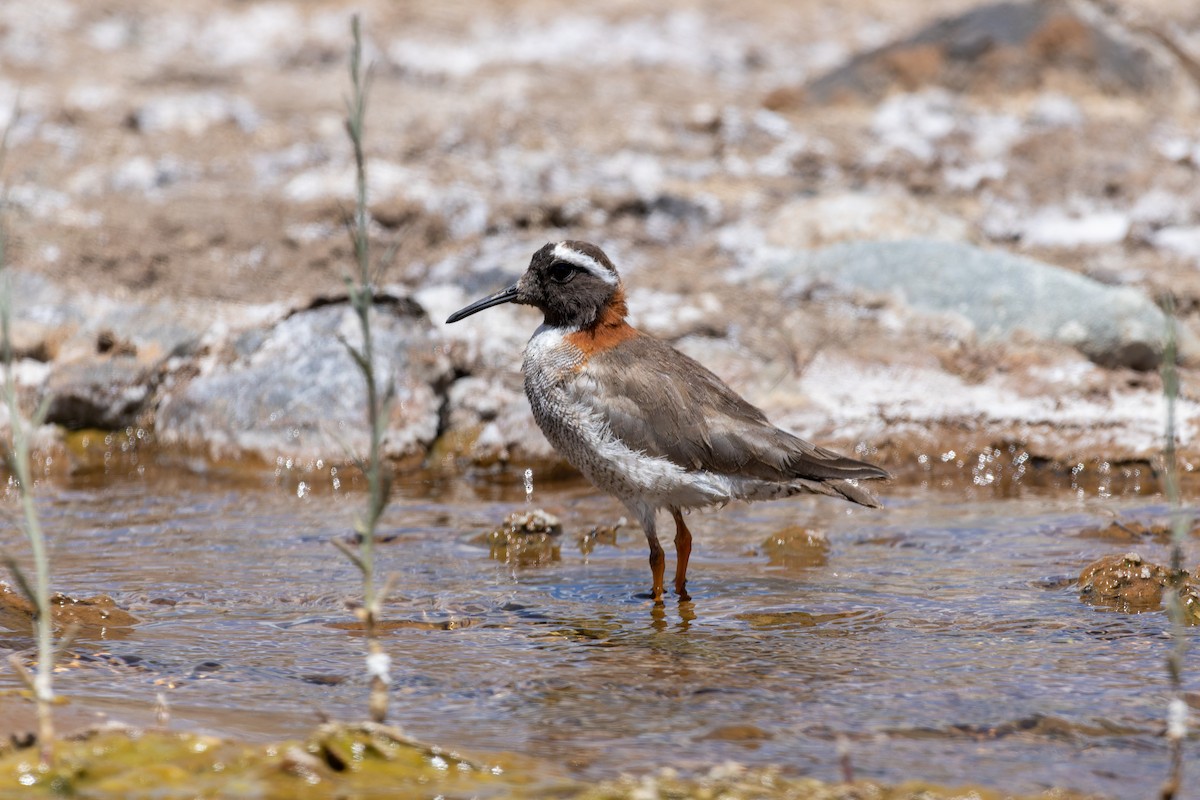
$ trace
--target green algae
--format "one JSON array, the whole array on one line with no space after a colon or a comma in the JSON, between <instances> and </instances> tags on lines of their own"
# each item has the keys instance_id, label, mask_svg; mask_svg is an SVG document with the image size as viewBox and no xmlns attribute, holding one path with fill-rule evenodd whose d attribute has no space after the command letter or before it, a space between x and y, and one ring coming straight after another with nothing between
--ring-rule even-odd
<instances>
[{"instance_id":1,"label":"green algae","mask_svg":"<svg viewBox=\"0 0 1200 800\"><path fill-rule=\"evenodd\" d=\"M246 744L201 734L117 729L95 731L59 743L52 767L39 766L35 748L7 749L0 753L0 796L102 798L293 798L297 799L394 797L431 795L493 797L508 796L519 783L505 777L502 767L476 764L447 751L413 741L395 729L373 724L343 725L320 726L308 740L261 744Z\"/></svg>"},{"instance_id":2,"label":"green algae","mask_svg":"<svg viewBox=\"0 0 1200 800\"><path fill-rule=\"evenodd\" d=\"M628 776L594 785L549 776L559 771L511 757L484 764L412 739L396 729L371 723L322 725L306 741L294 740L265 744L247 744L202 734L120 728L94 730L58 743L54 765L39 766L36 748L0 748L0 797L45 798L73 797L93 800L202 798L315 800L418 797L473 798L535 797L583 800L686 799L707 800L940 800L1022 798L980 787L944 787L918 782L889 786L863 781L833 784L810 778L786 776L771 768L747 768L732 762L714 767L707 774L684 777L667 768L654 775ZM1029 800L1086 800L1089 796L1055 789L1025 798Z\"/></svg>"}]
</instances>

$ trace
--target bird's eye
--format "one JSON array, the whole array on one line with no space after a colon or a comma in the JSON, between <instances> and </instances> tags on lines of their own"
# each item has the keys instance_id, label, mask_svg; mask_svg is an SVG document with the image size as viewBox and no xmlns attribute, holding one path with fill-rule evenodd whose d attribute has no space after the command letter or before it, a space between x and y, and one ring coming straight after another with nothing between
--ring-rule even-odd
<instances>
[{"instance_id":1,"label":"bird's eye","mask_svg":"<svg viewBox=\"0 0 1200 800\"><path fill-rule=\"evenodd\" d=\"M565 284L574 278L577 273L576 268L563 262L556 262L549 267L548 274L549 279L554 282L560 284Z\"/></svg>"}]
</instances>

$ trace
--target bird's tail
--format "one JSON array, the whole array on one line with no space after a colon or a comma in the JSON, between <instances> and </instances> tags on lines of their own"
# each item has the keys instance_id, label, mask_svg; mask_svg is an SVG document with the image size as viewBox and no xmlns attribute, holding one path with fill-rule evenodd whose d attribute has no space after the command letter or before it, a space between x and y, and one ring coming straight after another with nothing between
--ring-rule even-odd
<instances>
[{"instance_id":1,"label":"bird's tail","mask_svg":"<svg viewBox=\"0 0 1200 800\"><path fill-rule=\"evenodd\" d=\"M876 497L852 481L846 480L832 480L823 482L824 486L833 490L832 494L870 508L878 508L882 505Z\"/></svg>"},{"instance_id":2,"label":"bird's tail","mask_svg":"<svg viewBox=\"0 0 1200 800\"><path fill-rule=\"evenodd\" d=\"M753 502L778 499L799 494L818 494L847 500L866 507L878 508L882 505L872 494L859 486L855 480L839 479L828 480L800 478L784 482L760 481L750 481L740 486L735 495L740 499Z\"/></svg>"},{"instance_id":3,"label":"bird's tail","mask_svg":"<svg viewBox=\"0 0 1200 800\"><path fill-rule=\"evenodd\" d=\"M805 449L798 449L789 454L787 468L796 478L830 480L861 480L888 479L892 476L886 470L873 464L841 455L827 449L815 446L801 440L797 440Z\"/></svg>"},{"instance_id":4,"label":"bird's tail","mask_svg":"<svg viewBox=\"0 0 1200 800\"><path fill-rule=\"evenodd\" d=\"M832 451L798 440L803 449L793 452L789 465L797 476L789 484L797 486L798 491L806 491L842 498L867 507L877 508L882 505L873 495L858 485L858 481L888 479L892 476L881 467L859 460L840 455Z\"/></svg>"}]
</instances>

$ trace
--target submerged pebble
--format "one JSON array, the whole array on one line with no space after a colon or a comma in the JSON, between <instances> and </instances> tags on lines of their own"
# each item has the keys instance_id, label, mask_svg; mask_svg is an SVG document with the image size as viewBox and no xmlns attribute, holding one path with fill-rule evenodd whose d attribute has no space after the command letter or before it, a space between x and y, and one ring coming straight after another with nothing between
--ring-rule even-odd
<instances>
[{"instance_id":1,"label":"submerged pebble","mask_svg":"<svg viewBox=\"0 0 1200 800\"><path fill-rule=\"evenodd\" d=\"M1169 541L1172 535L1172 525L1168 522L1151 522L1115 520L1105 526L1098 526L1086 528L1079 531L1077 535L1086 538L1092 538L1123 542L1134 542L1150 540L1160 542ZM1194 535L1199 529L1194 529L1190 532Z\"/></svg>"},{"instance_id":2,"label":"submerged pebble","mask_svg":"<svg viewBox=\"0 0 1200 800\"><path fill-rule=\"evenodd\" d=\"M473 543L489 546L491 558L507 563L528 566L550 563L561 560L561 549L560 544L563 528L558 518L540 509L511 513L499 527L474 539Z\"/></svg>"},{"instance_id":3,"label":"submerged pebble","mask_svg":"<svg viewBox=\"0 0 1200 800\"><path fill-rule=\"evenodd\" d=\"M790 526L774 533L763 542L761 549L767 556L771 566L789 569L800 569L823 566L828 562L830 543L823 533L798 526Z\"/></svg>"},{"instance_id":4,"label":"submerged pebble","mask_svg":"<svg viewBox=\"0 0 1200 800\"><path fill-rule=\"evenodd\" d=\"M1164 591L1171 583L1171 571L1168 567L1148 562L1136 551L1124 554L1105 556L1085 568L1078 579L1081 599L1090 604L1128 613L1137 613L1162 610ZM1200 624L1200 591L1192 575L1185 570L1182 577L1183 604L1188 624Z\"/></svg>"},{"instance_id":5,"label":"submerged pebble","mask_svg":"<svg viewBox=\"0 0 1200 800\"><path fill-rule=\"evenodd\" d=\"M132 627L139 622L137 618L117 606L114 600L105 594L77 599L61 593L55 593L50 597L51 615L58 629L73 625L79 626L81 636L104 638L114 638L115 631ZM32 603L5 583L0 583L0 628L24 632L31 631L31 623L36 615Z\"/></svg>"},{"instance_id":6,"label":"submerged pebble","mask_svg":"<svg viewBox=\"0 0 1200 800\"><path fill-rule=\"evenodd\" d=\"M579 537L579 548L581 553L586 556L593 552L598 544L617 546L618 531L623 527L627 526L628 522L625 517L621 517L611 525L600 524Z\"/></svg>"}]
</instances>

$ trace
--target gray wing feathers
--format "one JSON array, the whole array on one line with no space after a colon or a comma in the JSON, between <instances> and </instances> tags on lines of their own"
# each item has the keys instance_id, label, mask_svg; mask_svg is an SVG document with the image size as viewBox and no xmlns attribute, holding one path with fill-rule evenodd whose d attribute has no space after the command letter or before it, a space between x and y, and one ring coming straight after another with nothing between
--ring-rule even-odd
<instances>
[{"instance_id":1,"label":"gray wing feathers","mask_svg":"<svg viewBox=\"0 0 1200 800\"><path fill-rule=\"evenodd\" d=\"M682 467L780 482L811 481L828 489L809 489L824 494L834 494L864 505L878 505L868 493L844 480L886 478L889 474L879 467L834 453L772 426L761 411L743 399L703 366L652 337L638 336L593 357L588 366L601 373L598 377L605 390L604 398L593 395L590 399L596 412L605 418L612 431L631 448L666 458Z\"/></svg>"}]
</instances>

